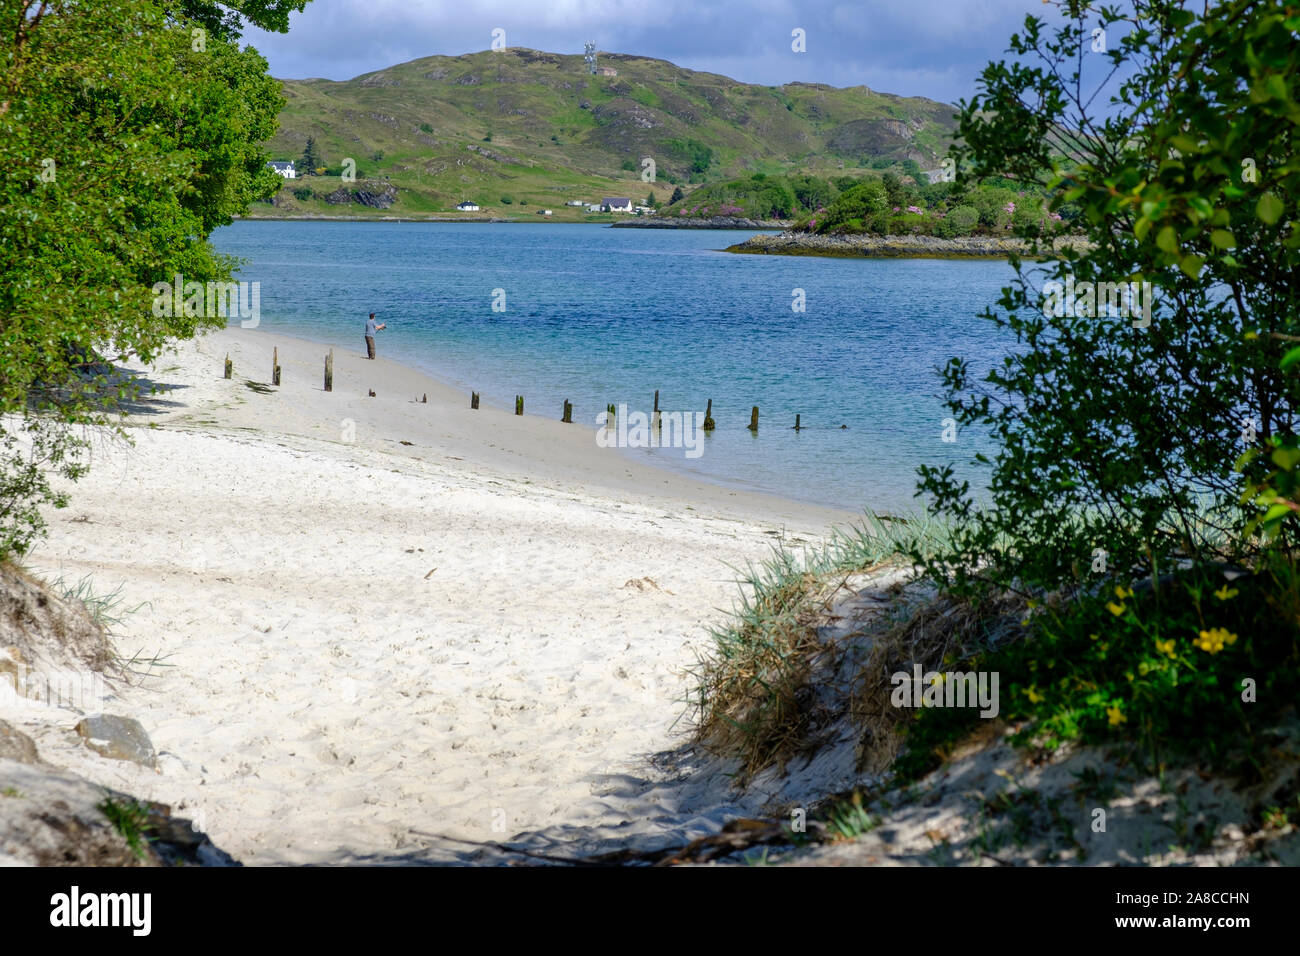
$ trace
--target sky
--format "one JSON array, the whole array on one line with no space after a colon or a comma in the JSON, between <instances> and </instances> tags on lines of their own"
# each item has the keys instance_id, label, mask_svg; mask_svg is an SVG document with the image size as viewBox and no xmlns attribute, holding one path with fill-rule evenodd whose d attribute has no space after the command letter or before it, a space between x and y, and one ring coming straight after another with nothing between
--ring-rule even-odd
<instances>
[{"instance_id":1,"label":"sky","mask_svg":"<svg viewBox=\"0 0 1300 956\"><path fill-rule=\"evenodd\" d=\"M989 60L1003 58L1009 39L1030 12L1055 23L1055 8L1039 0L758 0L752 3L735 0L315 0L292 18L288 35L248 29L243 38L268 58L272 74L279 78L322 78L342 80L423 56L462 54L490 49L494 29L504 30L505 45L581 55L585 42L595 42L599 50L657 57L691 69L722 74L744 82L775 85L796 81L867 87L877 91L954 103L975 94L975 77ZM792 31L803 30L805 52L794 52Z\"/></svg>"}]
</instances>

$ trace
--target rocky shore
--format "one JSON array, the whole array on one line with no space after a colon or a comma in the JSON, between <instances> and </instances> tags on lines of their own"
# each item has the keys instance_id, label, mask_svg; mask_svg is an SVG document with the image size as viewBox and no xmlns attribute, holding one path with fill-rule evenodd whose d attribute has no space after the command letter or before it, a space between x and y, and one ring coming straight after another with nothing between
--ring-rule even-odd
<instances>
[{"instance_id":1,"label":"rocky shore","mask_svg":"<svg viewBox=\"0 0 1300 956\"><path fill-rule=\"evenodd\" d=\"M725 251L737 253L817 256L866 257L1003 258L1012 253L1026 255L1029 248L1024 241L1014 238L972 236L949 239L922 235L879 236L871 235L829 236L803 233L784 232L778 235L761 234L729 247ZM1064 248L1078 241L1058 240L1056 248Z\"/></svg>"},{"instance_id":2,"label":"rocky shore","mask_svg":"<svg viewBox=\"0 0 1300 956\"><path fill-rule=\"evenodd\" d=\"M617 228L677 229L788 229L791 225L790 221L774 220L759 220L741 217L714 216L705 218L669 217L640 217L614 222L613 226Z\"/></svg>"}]
</instances>

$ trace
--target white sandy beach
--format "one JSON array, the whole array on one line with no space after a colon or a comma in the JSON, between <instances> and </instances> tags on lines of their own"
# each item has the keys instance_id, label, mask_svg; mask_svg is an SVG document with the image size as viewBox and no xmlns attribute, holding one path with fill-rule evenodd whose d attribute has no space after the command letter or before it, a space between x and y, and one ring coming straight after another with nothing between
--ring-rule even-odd
<instances>
[{"instance_id":1,"label":"white sandy beach","mask_svg":"<svg viewBox=\"0 0 1300 956\"><path fill-rule=\"evenodd\" d=\"M761 558L775 541L811 542L851 515L717 487L640 466L616 450L597 448L591 428L483 407L397 363L336 349L335 391L321 389L323 346L236 327L187 345L159 362L150 377L167 388L132 416L134 447L100 446L90 475L75 486L71 507L49 514L50 534L25 563L46 578L92 576L97 592L121 586L125 607L140 606L114 632L121 652L164 659L152 675L118 687L106 710L140 719L160 754L158 772L95 755L69 730L78 717L69 711L0 712L34 738L44 759L121 790L174 805L240 861L253 864L463 860L468 847L427 837L432 833L485 842L545 828L590 828L611 835L661 824L629 817L629 803L614 796L653 776L646 757L682 744L685 674L737 593L730 568ZM279 346L284 386L266 392L245 383L269 383L272 347ZM235 362L233 380L221 378L225 354Z\"/></svg>"}]
</instances>

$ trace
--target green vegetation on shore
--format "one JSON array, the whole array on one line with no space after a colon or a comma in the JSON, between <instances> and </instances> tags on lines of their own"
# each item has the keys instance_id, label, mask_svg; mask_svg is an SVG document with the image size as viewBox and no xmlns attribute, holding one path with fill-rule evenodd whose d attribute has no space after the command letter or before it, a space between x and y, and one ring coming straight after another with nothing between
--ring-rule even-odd
<instances>
[{"instance_id":1,"label":"green vegetation on shore","mask_svg":"<svg viewBox=\"0 0 1300 956\"><path fill-rule=\"evenodd\" d=\"M727 216L766 220L794 220L791 227L794 233L831 236L860 235L896 236L921 235L947 239L969 237L1013 237L1027 231L1035 234L1071 225L1079 213L1073 202L1049 209L1047 192L1004 179L972 183L962 178L931 183L913 162L910 173L899 167L835 176L753 174L747 177L700 186L660 210L661 217L685 219Z\"/></svg>"},{"instance_id":2,"label":"green vegetation on shore","mask_svg":"<svg viewBox=\"0 0 1300 956\"><path fill-rule=\"evenodd\" d=\"M1292 136L1300 94L1299 18L1277 0L1230 0L1198 14L1176 0L1136 0L1111 12L1081 11L1054 33L1032 16L1011 49L1043 69L990 64L981 77L981 95L961 107L959 168L989 189L985 201L995 206L1008 181L1035 200L1032 216L1010 218L1010 231L1037 252L1073 228L1090 240L1033 265L1016 259L1016 278L982 316L1015 337L1017 347L985 373L956 356L941 373L955 424L991 433L999 450L987 459L988 491L978 495L948 467L920 467L918 489L930 505L925 519L868 525L807 556L780 553L747 578L737 614L695 673L700 740L737 760L747 776L817 748L838 720L856 728L861 765L913 781L988 727L974 710L933 705L908 709L893 699L892 675L913 671L1000 675L999 723L1016 745L1052 755L1067 743L1110 746L1158 774L1171 761L1196 764L1250 783L1281 759L1272 731L1300 700L1300 260L1300 156ZM848 575L873 573L883 566L919 575L898 594L894 615L869 620L837 645L823 637L831 600ZM1147 23L1104 59L1130 74L1106 116L1090 111L1090 86L1076 99L1077 50L1087 46L1097 18L1106 30ZM894 211L883 180L841 193L811 229L870 230ZM1047 283L1147 283L1155 302L1149 317L1082 298L1052 308ZM1063 128L1089 131L1066 143Z\"/></svg>"}]
</instances>

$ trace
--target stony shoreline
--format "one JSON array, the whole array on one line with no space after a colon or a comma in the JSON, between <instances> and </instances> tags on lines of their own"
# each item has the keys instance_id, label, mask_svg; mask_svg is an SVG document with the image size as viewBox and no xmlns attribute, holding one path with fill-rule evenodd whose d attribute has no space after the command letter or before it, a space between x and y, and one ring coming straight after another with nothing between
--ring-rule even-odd
<instances>
[{"instance_id":1,"label":"stony shoreline","mask_svg":"<svg viewBox=\"0 0 1300 956\"><path fill-rule=\"evenodd\" d=\"M761 234L729 247L725 251L735 253L842 257L901 258L1004 258L1010 254L1028 255L1028 245L1022 240L1014 238L972 236L948 239L921 235L878 236L872 235L829 236L787 232L777 235ZM1057 239L1057 249L1079 244L1080 240Z\"/></svg>"}]
</instances>

